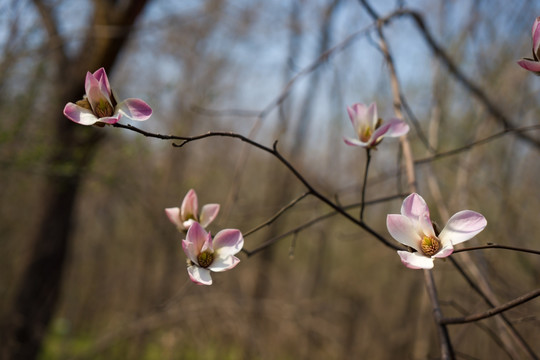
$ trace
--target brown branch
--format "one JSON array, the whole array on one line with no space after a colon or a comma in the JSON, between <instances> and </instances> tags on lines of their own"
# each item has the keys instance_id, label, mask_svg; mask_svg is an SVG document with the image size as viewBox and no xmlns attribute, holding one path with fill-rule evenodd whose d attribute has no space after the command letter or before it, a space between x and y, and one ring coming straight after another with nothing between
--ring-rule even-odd
<instances>
[{"instance_id":1,"label":"brown branch","mask_svg":"<svg viewBox=\"0 0 540 360\"><path fill-rule=\"evenodd\" d=\"M454 250L453 254L464 252L477 250L492 249L498 249L509 250L513 251L529 253L533 254L540 255L540 250L536 250L530 249L511 246L495 244L487 244L487 245L472 247L462 248Z\"/></svg>"},{"instance_id":2,"label":"brown branch","mask_svg":"<svg viewBox=\"0 0 540 360\"><path fill-rule=\"evenodd\" d=\"M427 290L431 301L432 307L433 316L435 320L440 341L441 353L441 357L443 360L454 359L455 357L453 349L448 332L446 325L441 321L444 319L441 310L433 276L432 270L424 269L424 277Z\"/></svg>"},{"instance_id":3,"label":"brown branch","mask_svg":"<svg viewBox=\"0 0 540 360\"><path fill-rule=\"evenodd\" d=\"M253 255L267 248L275 243L280 240L289 236L298 234L300 232L322 221L334 216L339 213L335 211L332 211L320 216L319 216L300 225L278 236L269 239L257 247L251 250L242 249L242 251L248 255L248 257ZM386 197L372 200L365 202L365 206L367 206L384 202L399 198L403 198L409 194L397 194L390 196ZM348 210L362 206L362 203L358 203L352 204L342 207L344 210Z\"/></svg>"},{"instance_id":4,"label":"brown branch","mask_svg":"<svg viewBox=\"0 0 540 360\"><path fill-rule=\"evenodd\" d=\"M540 296L540 288L530 292L506 303L483 312L462 317L444 318L441 319L441 323L446 324L460 324L472 322L482 320L501 313L505 311L513 308L517 306L525 303L539 296Z\"/></svg>"},{"instance_id":5,"label":"brown branch","mask_svg":"<svg viewBox=\"0 0 540 360\"><path fill-rule=\"evenodd\" d=\"M278 159L306 188L308 192L333 209L338 213L371 234L375 238L386 246L394 250L402 250L402 248L389 241L366 224L347 213L344 209L333 202L314 188L294 166L286 159L285 159L277 149L277 141L275 141L272 148L268 147L237 133L231 132L209 132L204 134L188 137L169 135L155 134L135 127L130 125L125 125L116 123L111 126L133 131L148 137L166 140L181 140L182 142L178 144L172 143L176 147L182 147L191 142L211 137L228 137L238 139L272 155Z\"/></svg>"},{"instance_id":6,"label":"brown branch","mask_svg":"<svg viewBox=\"0 0 540 360\"><path fill-rule=\"evenodd\" d=\"M298 197L282 208L275 214L269 219L261 224L260 224L254 228L244 233L243 236L245 238L250 235L263 228L270 225L271 224L276 220L284 213L295 205L311 193L308 191Z\"/></svg>"},{"instance_id":7,"label":"brown branch","mask_svg":"<svg viewBox=\"0 0 540 360\"><path fill-rule=\"evenodd\" d=\"M488 337L490 337L494 342L500 349L500 350L505 352L508 358L512 359L512 354L505 348L504 343L497 332L490 326L484 323L480 322L474 322L473 324L480 329L486 333ZM450 306L462 315L464 316L467 314L467 310L457 302L453 300L447 301L440 301L440 304L444 306Z\"/></svg>"},{"instance_id":8,"label":"brown branch","mask_svg":"<svg viewBox=\"0 0 540 360\"><path fill-rule=\"evenodd\" d=\"M498 314L510 332L514 337L524 351L528 354L530 358L535 359L539 359L534 352L518 331L517 331L513 325L508 319L504 313ZM464 270L458 262L451 256L448 259L452 262L454 266L466 281L471 287L484 301L489 307L495 308L494 304L489 298L480 288L470 277Z\"/></svg>"},{"instance_id":9,"label":"brown branch","mask_svg":"<svg viewBox=\"0 0 540 360\"><path fill-rule=\"evenodd\" d=\"M489 136L483 139L478 140L464 146L450 150L450 151L438 153L421 159L414 160L415 165L427 163L464 152L474 147L479 145L483 145L499 138L507 134L512 133L518 132L519 133L534 130L540 130L540 125L533 125L517 128L509 128L502 131Z\"/></svg>"},{"instance_id":10,"label":"brown branch","mask_svg":"<svg viewBox=\"0 0 540 360\"><path fill-rule=\"evenodd\" d=\"M439 58L453 76L475 97L483 104L488 112L495 119L503 126L505 130L514 129L515 127L512 122L495 104L482 89L464 74L440 45L435 40L433 36L428 30L421 14L412 10L403 10L403 12L410 16L414 21L416 25L426 42L433 52L435 56ZM538 150L540 147L540 141L521 132L517 132L517 136L531 145Z\"/></svg>"}]
</instances>

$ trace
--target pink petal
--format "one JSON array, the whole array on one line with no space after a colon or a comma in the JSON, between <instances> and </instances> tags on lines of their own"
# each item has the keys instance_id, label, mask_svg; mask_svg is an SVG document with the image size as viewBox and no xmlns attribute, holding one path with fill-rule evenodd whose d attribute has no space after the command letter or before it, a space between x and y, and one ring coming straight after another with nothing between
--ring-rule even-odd
<instances>
[{"instance_id":1,"label":"pink petal","mask_svg":"<svg viewBox=\"0 0 540 360\"><path fill-rule=\"evenodd\" d=\"M201 253L202 252L208 251L212 253L214 252L213 240L212 237L210 233L207 233L206 238L201 249ZM199 225L201 224L195 223L193 223ZM191 228L193 225L190 227Z\"/></svg>"},{"instance_id":2,"label":"pink petal","mask_svg":"<svg viewBox=\"0 0 540 360\"><path fill-rule=\"evenodd\" d=\"M93 86L97 86L99 87L98 81L91 72L87 72L85 80L85 91L87 95L89 91L89 89Z\"/></svg>"},{"instance_id":3,"label":"pink petal","mask_svg":"<svg viewBox=\"0 0 540 360\"><path fill-rule=\"evenodd\" d=\"M197 219L198 209L198 199L196 194L194 190L190 189L184 198L181 207L181 218L185 221L192 217Z\"/></svg>"},{"instance_id":4,"label":"pink petal","mask_svg":"<svg viewBox=\"0 0 540 360\"><path fill-rule=\"evenodd\" d=\"M401 214L413 220L419 221L420 216L424 215L425 213L429 214L429 209L424 199L420 195L413 193L404 199L401 209Z\"/></svg>"},{"instance_id":5,"label":"pink petal","mask_svg":"<svg viewBox=\"0 0 540 360\"><path fill-rule=\"evenodd\" d=\"M533 52L537 58L538 58L540 47L540 17L536 17L535 21L533 24L532 30L533 48Z\"/></svg>"},{"instance_id":6,"label":"pink petal","mask_svg":"<svg viewBox=\"0 0 540 360\"><path fill-rule=\"evenodd\" d=\"M94 78L99 82L100 86L100 88L110 96L111 94L111 89L107 75L104 68L102 66L100 69L96 70L93 74Z\"/></svg>"},{"instance_id":7,"label":"pink petal","mask_svg":"<svg viewBox=\"0 0 540 360\"><path fill-rule=\"evenodd\" d=\"M63 112L66 117L72 121L79 124L84 125L92 125L96 123L99 119L93 114L93 112L87 109L70 102L64 108Z\"/></svg>"},{"instance_id":8,"label":"pink petal","mask_svg":"<svg viewBox=\"0 0 540 360\"><path fill-rule=\"evenodd\" d=\"M205 228L215 219L218 213L220 208L220 204L207 204L203 206L199 217L201 226Z\"/></svg>"},{"instance_id":9,"label":"pink petal","mask_svg":"<svg viewBox=\"0 0 540 360\"><path fill-rule=\"evenodd\" d=\"M86 91L87 99L96 115L112 115L114 111L111 101L110 96L107 92L102 89L100 83L91 75L87 76L89 86L87 86ZM105 102L108 103L108 107L105 109L109 110L110 108L110 113L106 114L100 114L99 105Z\"/></svg>"},{"instance_id":10,"label":"pink petal","mask_svg":"<svg viewBox=\"0 0 540 360\"><path fill-rule=\"evenodd\" d=\"M211 285L212 283L211 274L210 276L210 271L207 269L196 266L189 266L187 270L188 270L188 273L191 280L198 285Z\"/></svg>"},{"instance_id":11,"label":"pink petal","mask_svg":"<svg viewBox=\"0 0 540 360\"><path fill-rule=\"evenodd\" d=\"M177 206L173 208L167 208L166 207L165 212L170 221L179 228L183 228L182 221L181 223L180 216L180 210Z\"/></svg>"},{"instance_id":12,"label":"pink petal","mask_svg":"<svg viewBox=\"0 0 540 360\"><path fill-rule=\"evenodd\" d=\"M348 145L353 146L368 147L369 143L360 141L361 140L350 138L344 137L344 142Z\"/></svg>"},{"instance_id":13,"label":"pink petal","mask_svg":"<svg viewBox=\"0 0 540 360\"><path fill-rule=\"evenodd\" d=\"M434 263L432 258L420 255L418 252L413 253L405 251L396 251L400 257L403 264L409 268L414 269L430 269L434 267Z\"/></svg>"},{"instance_id":14,"label":"pink petal","mask_svg":"<svg viewBox=\"0 0 540 360\"><path fill-rule=\"evenodd\" d=\"M108 124L112 124L116 123L121 119L122 115L120 114L116 114L113 116L109 117L105 117L99 118L99 122L107 123Z\"/></svg>"},{"instance_id":15,"label":"pink petal","mask_svg":"<svg viewBox=\"0 0 540 360\"><path fill-rule=\"evenodd\" d=\"M123 101L117 105L116 110L132 120L141 121L147 120L152 114L152 110L149 105L140 99L132 98L128 98Z\"/></svg>"},{"instance_id":16,"label":"pink petal","mask_svg":"<svg viewBox=\"0 0 540 360\"><path fill-rule=\"evenodd\" d=\"M393 118L386 122L385 122L378 128L375 131L372 135L371 142L373 144L377 143L378 140L383 137L397 137L401 136L405 134L409 131L409 127L404 121L394 118Z\"/></svg>"},{"instance_id":17,"label":"pink petal","mask_svg":"<svg viewBox=\"0 0 540 360\"><path fill-rule=\"evenodd\" d=\"M190 220L183 221L182 224L182 228L186 230L188 230L193 224L193 223L197 222L193 219L188 219Z\"/></svg>"},{"instance_id":18,"label":"pink petal","mask_svg":"<svg viewBox=\"0 0 540 360\"><path fill-rule=\"evenodd\" d=\"M527 59L523 59L517 62L517 63L523 68L529 71L537 73L540 73L540 62L532 60Z\"/></svg>"},{"instance_id":19,"label":"pink petal","mask_svg":"<svg viewBox=\"0 0 540 360\"><path fill-rule=\"evenodd\" d=\"M202 248L207 243L209 235L196 221L190 227L187 232L185 240L188 246L188 250L190 251L190 258L193 262L193 258L191 256L197 257L200 253ZM197 263L196 259L194 262Z\"/></svg>"},{"instance_id":20,"label":"pink petal","mask_svg":"<svg viewBox=\"0 0 540 360\"><path fill-rule=\"evenodd\" d=\"M408 125L408 124L401 120L396 118L392 118L385 122L384 124L390 126L384 135L386 137L399 137L406 134L409 130L410 129Z\"/></svg>"},{"instance_id":21,"label":"pink petal","mask_svg":"<svg viewBox=\"0 0 540 360\"><path fill-rule=\"evenodd\" d=\"M217 272L221 272L229 270L235 267L240 261L237 257L230 255L232 256L223 257L219 257L215 258L211 265L207 268L212 271Z\"/></svg>"},{"instance_id":22,"label":"pink petal","mask_svg":"<svg viewBox=\"0 0 540 360\"><path fill-rule=\"evenodd\" d=\"M428 236L431 237L436 237L432 222L431 221L429 212L422 214L419 218L419 222L420 228L423 234Z\"/></svg>"},{"instance_id":23,"label":"pink petal","mask_svg":"<svg viewBox=\"0 0 540 360\"><path fill-rule=\"evenodd\" d=\"M233 229L226 229L217 233L213 241L214 251L219 254L219 257L224 258L228 256L236 254L242 249L244 242L243 236L239 230Z\"/></svg>"},{"instance_id":24,"label":"pink petal","mask_svg":"<svg viewBox=\"0 0 540 360\"><path fill-rule=\"evenodd\" d=\"M448 242L455 245L470 239L483 230L487 224L485 217L478 213L470 210L465 210L457 213L452 216L444 228L441 232L439 237L441 241Z\"/></svg>"},{"instance_id":25,"label":"pink petal","mask_svg":"<svg viewBox=\"0 0 540 360\"><path fill-rule=\"evenodd\" d=\"M419 244L421 240L419 237L415 224L411 219L405 216L398 214L388 214L387 217L387 228L392 237L399 242L407 246L409 246L419 251Z\"/></svg>"},{"instance_id":26,"label":"pink petal","mask_svg":"<svg viewBox=\"0 0 540 360\"><path fill-rule=\"evenodd\" d=\"M375 102L374 102L369 105L369 106L365 115L370 128L374 129L376 127L378 120L378 116L377 107Z\"/></svg>"},{"instance_id":27,"label":"pink petal","mask_svg":"<svg viewBox=\"0 0 540 360\"><path fill-rule=\"evenodd\" d=\"M447 257L453 253L454 249L452 244L450 243L446 243L448 244L443 244L443 248L438 252L434 255L431 257L436 258L443 258Z\"/></svg>"},{"instance_id":28,"label":"pink petal","mask_svg":"<svg viewBox=\"0 0 540 360\"><path fill-rule=\"evenodd\" d=\"M359 128L364 124L369 125L369 123L365 122L366 118L367 108L364 104L358 103L355 104L351 106L353 107L347 107L347 111L352 124L355 131Z\"/></svg>"},{"instance_id":29,"label":"pink petal","mask_svg":"<svg viewBox=\"0 0 540 360\"><path fill-rule=\"evenodd\" d=\"M198 258L199 251L194 243L189 241L185 239L183 239L181 243L182 244L182 248L187 258L194 264L199 265L197 256Z\"/></svg>"}]
</instances>

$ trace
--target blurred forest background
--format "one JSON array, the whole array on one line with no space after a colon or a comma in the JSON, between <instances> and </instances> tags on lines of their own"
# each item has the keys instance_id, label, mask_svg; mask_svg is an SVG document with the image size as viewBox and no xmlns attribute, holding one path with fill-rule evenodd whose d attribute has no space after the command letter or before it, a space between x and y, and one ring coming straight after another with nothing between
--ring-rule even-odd
<instances>
[{"instance_id":1,"label":"blurred forest background","mask_svg":"<svg viewBox=\"0 0 540 360\"><path fill-rule=\"evenodd\" d=\"M221 213L209 229L237 228L244 232L265 221L306 190L276 159L235 139L209 138L179 148L120 129L78 126L61 115L64 104L82 98L85 73L105 66L117 98L137 97L147 101L155 112L150 120L134 125L153 132L186 136L219 130L239 132L269 146L278 139L280 150L322 193L346 206L359 203L365 152L345 145L341 137L352 132L345 106L376 101L382 118L393 116L389 74L377 42L372 20L360 2L347 0L281 1L243 0L93 0L0 0L0 317L6 337L10 331L27 344L17 358L64 359L422 359L438 357L438 342L422 273L404 268L397 255L346 219L334 215L292 234L250 258L240 253L241 263L232 271L213 275L214 286L195 286L188 278L180 234L165 216L164 208L178 206L190 188L197 190L200 204L221 203ZM515 64L517 59L531 56L531 25L540 12L539 1L473 0L372 1L381 17L401 7L420 11L429 31L462 73L471 80L515 127L538 124L540 117L540 80ZM440 223L460 209L480 211L488 220L487 229L466 245L495 243L540 249L539 133L526 132L527 139L511 133L465 152L416 165L419 190ZM504 125L434 54L411 17L398 17L384 28L411 115L407 114L415 159L453 149L504 130ZM535 255L495 250L452 255L501 304L540 286L540 260ZM387 213L398 213L406 189L398 140L388 139L373 154L366 199L394 198L366 207L365 221L390 240L385 223ZM528 358L495 317L471 324L449 327L458 359L509 359ZM434 272L444 313L452 317L489 308L449 262L438 260ZM245 239L248 250L332 210L309 196L275 222ZM504 313L530 347L540 355L540 302L533 301ZM316 62L316 68L293 82L289 96L271 111L260 113L274 103L292 77ZM320 54L360 31L349 43L318 62ZM6 340L0 346L6 355L13 344ZM358 206L349 211L357 217Z\"/></svg>"}]
</instances>

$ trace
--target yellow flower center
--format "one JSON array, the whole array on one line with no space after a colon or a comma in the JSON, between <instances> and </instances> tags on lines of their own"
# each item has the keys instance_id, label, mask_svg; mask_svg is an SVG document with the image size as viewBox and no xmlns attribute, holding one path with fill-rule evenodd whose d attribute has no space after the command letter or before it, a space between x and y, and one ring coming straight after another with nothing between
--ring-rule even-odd
<instances>
[{"instance_id":1,"label":"yellow flower center","mask_svg":"<svg viewBox=\"0 0 540 360\"><path fill-rule=\"evenodd\" d=\"M366 142L370 139L373 132L373 131L370 126L366 126L366 127L362 129L360 136L360 140L364 142Z\"/></svg>"},{"instance_id":2,"label":"yellow flower center","mask_svg":"<svg viewBox=\"0 0 540 360\"><path fill-rule=\"evenodd\" d=\"M432 237L424 236L421 242L421 247L422 251L426 256L430 256L430 257L434 255L440 250L441 246L441 241L436 238Z\"/></svg>"},{"instance_id":3,"label":"yellow flower center","mask_svg":"<svg viewBox=\"0 0 540 360\"><path fill-rule=\"evenodd\" d=\"M206 251L201 253L200 253L197 258L197 260L199 264L200 267L206 268L211 265L214 259L214 257L213 253Z\"/></svg>"}]
</instances>

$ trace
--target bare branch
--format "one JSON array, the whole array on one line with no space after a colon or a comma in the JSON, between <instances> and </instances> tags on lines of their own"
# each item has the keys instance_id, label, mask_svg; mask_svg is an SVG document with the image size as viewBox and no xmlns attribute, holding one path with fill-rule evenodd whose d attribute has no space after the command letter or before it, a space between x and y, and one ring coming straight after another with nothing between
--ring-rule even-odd
<instances>
[{"instance_id":1,"label":"bare branch","mask_svg":"<svg viewBox=\"0 0 540 360\"><path fill-rule=\"evenodd\" d=\"M464 252L477 250L492 249L498 249L509 250L513 251L529 253L533 254L540 255L540 250L536 250L511 246L494 244L491 243L486 245L482 246L471 247L458 249L454 250L453 254Z\"/></svg>"},{"instance_id":2,"label":"bare branch","mask_svg":"<svg viewBox=\"0 0 540 360\"><path fill-rule=\"evenodd\" d=\"M284 213L295 205L311 193L308 191L298 197L282 208L268 220L259 225L243 234L244 238L267 226L271 224L276 220Z\"/></svg>"},{"instance_id":3,"label":"bare branch","mask_svg":"<svg viewBox=\"0 0 540 360\"><path fill-rule=\"evenodd\" d=\"M313 187L295 167L286 159L285 159L277 149L277 141L275 141L272 148L263 145L240 134L232 132L212 132L190 137L186 137L170 135L154 134L135 127L130 125L125 125L116 123L111 126L130 130L139 133L147 137L156 138L166 140L181 140L182 142L178 144L172 144L176 147L182 147L193 141L211 137L225 137L236 138L270 154L277 158L307 189L310 193L321 201L329 206L337 212L369 233L379 241L388 247L394 250L402 250L402 248L389 241L366 224L350 215L341 207L337 205L327 197L323 195Z\"/></svg>"},{"instance_id":4,"label":"bare branch","mask_svg":"<svg viewBox=\"0 0 540 360\"><path fill-rule=\"evenodd\" d=\"M462 317L444 318L440 319L442 324L460 324L472 322L482 320L501 313L505 311L527 302L539 296L540 296L540 288L530 292L506 303L483 312Z\"/></svg>"}]
</instances>

